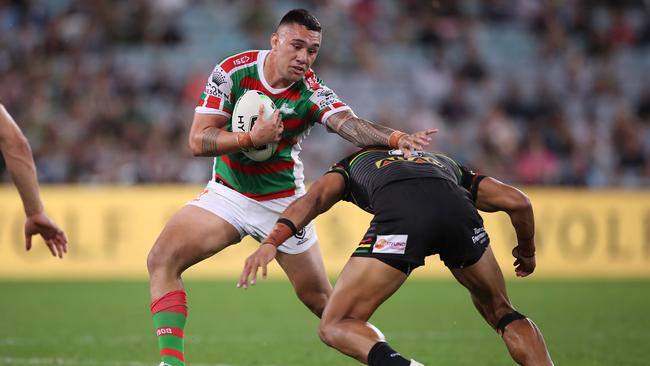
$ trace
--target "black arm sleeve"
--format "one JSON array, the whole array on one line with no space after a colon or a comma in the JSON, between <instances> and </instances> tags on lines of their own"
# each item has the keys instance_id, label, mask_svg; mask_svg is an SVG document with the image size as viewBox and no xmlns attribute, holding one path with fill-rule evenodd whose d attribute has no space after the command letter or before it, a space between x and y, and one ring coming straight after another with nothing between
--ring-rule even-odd
<instances>
[{"instance_id":1,"label":"black arm sleeve","mask_svg":"<svg viewBox=\"0 0 650 366\"><path fill-rule=\"evenodd\" d=\"M333 173L337 173L341 175L344 179L345 183L345 189L341 197L342 200L350 202L353 202L350 196L350 185L349 181L350 177L349 168L349 164L350 158L348 157L331 166L329 170L325 174Z\"/></svg>"},{"instance_id":2,"label":"black arm sleeve","mask_svg":"<svg viewBox=\"0 0 650 366\"><path fill-rule=\"evenodd\" d=\"M460 185L466 189L471 193L473 201L476 202L477 198L479 183L487 176L477 174L470 169L464 166L459 166L461 170L461 178Z\"/></svg>"}]
</instances>

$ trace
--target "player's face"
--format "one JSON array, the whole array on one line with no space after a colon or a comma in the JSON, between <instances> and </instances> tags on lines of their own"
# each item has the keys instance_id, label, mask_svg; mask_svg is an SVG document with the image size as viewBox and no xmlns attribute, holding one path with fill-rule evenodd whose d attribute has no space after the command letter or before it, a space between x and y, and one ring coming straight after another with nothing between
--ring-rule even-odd
<instances>
[{"instance_id":1,"label":"player's face","mask_svg":"<svg viewBox=\"0 0 650 366\"><path fill-rule=\"evenodd\" d=\"M277 32L272 35L271 41L272 51L276 53L278 72L283 79L293 82L300 80L315 61L320 47L321 39L321 32L308 30L305 26L297 24L285 24L280 27Z\"/></svg>"}]
</instances>

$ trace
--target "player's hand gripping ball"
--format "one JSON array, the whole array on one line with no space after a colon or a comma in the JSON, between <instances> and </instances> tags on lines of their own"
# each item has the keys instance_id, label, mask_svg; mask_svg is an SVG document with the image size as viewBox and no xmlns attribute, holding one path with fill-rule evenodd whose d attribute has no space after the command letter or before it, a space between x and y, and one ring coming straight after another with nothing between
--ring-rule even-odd
<instances>
[{"instance_id":1,"label":"player's hand gripping ball","mask_svg":"<svg viewBox=\"0 0 650 366\"><path fill-rule=\"evenodd\" d=\"M263 118L266 120L271 118L276 107L272 100L267 96L260 92L255 90L249 90L242 95L237 101L234 107L232 119L232 132L250 132L253 128L258 118L260 105L264 105ZM270 158L275 153L278 143L267 143L267 144L241 151L250 159L256 161L264 161Z\"/></svg>"}]
</instances>

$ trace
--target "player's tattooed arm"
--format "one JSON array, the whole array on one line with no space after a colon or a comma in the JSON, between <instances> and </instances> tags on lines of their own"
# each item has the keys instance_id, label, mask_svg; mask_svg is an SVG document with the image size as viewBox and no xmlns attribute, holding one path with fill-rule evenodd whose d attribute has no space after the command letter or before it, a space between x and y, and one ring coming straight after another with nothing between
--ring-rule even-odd
<instances>
[{"instance_id":1,"label":"player's tattooed arm","mask_svg":"<svg viewBox=\"0 0 650 366\"><path fill-rule=\"evenodd\" d=\"M275 111L271 117L267 119L259 117L256 124L250 132L231 132L223 129L229 120L229 116L195 113L189 136L189 145L194 156L217 156L243 150L273 142L279 142L282 136L283 126L279 111ZM263 116L263 108L260 108L259 115Z\"/></svg>"},{"instance_id":2,"label":"player's tattooed arm","mask_svg":"<svg viewBox=\"0 0 650 366\"><path fill-rule=\"evenodd\" d=\"M189 135L189 145L193 155L198 156L212 157L241 150L240 141L237 140L238 134L222 130L230 118L220 115L200 114L196 112Z\"/></svg>"},{"instance_id":3,"label":"player's tattooed arm","mask_svg":"<svg viewBox=\"0 0 650 366\"><path fill-rule=\"evenodd\" d=\"M385 126L375 124L367 120L359 118L349 111L342 111L334 114L327 119L327 127L330 131L338 134L342 137L354 144L361 147L372 145L378 145L389 146L389 140L390 136L395 130Z\"/></svg>"},{"instance_id":4,"label":"player's tattooed arm","mask_svg":"<svg viewBox=\"0 0 650 366\"><path fill-rule=\"evenodd\" d=\"M218 137L222 130L215 127L211 127L203 131L201 139L202 149L201 153L211 155L215 154L215 155L219 153L218 146L219 146L218 141Z\"/></svg>"},{"instance_id":5,"label":"player's tattooed arm","mask_svg":"<svg viewBox=\"0 0 650 366\"><path fill-rule=\"evenodd\" d=\"M195 113L189 137L189 144L193 156L216 156L242 150L242 148L247 148L253 145L249 133L234 133L226 131L222 128L228 123L228 117L220 115Z\"/></svg>"},{"instance_id":6,"label":"player's tattooed arm","mask_svg":"<svg viewBox=\"0 0 650 366\"><path fill-rule=\"evenodd\" d=\"M373 145L379 145L401 149L408 158L413 150L420 150L431 142L431 134L437 132L437 129L430 129L409 134L359 118L350 111L343 111L334 114L327 119L327 126L328 130L336 133L356 145L361 147Z\"/></svg>"}]
</instances>

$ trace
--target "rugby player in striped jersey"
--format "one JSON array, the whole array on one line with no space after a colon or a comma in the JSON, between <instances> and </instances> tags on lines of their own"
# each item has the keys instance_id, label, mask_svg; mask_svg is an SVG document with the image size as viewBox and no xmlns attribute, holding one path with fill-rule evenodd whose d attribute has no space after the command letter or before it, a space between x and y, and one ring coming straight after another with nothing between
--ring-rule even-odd
<instances>
[{"instance_id":1,"label":"rugby player in striped jersey","mask_svg":"<svg viewBox=\"0 0 650 366\"><path fill-rule=\"evenodd\" d=\"M147 263L150 281L151 309L158 337L162 365L184 366L184 327L187 314L186 296L180 275L189 267L240 241L247 234L259 241L268 235L279 215L293 201L305 193L302 162L299 158L300 143L310 128L317 124L359 146L380 145L399 148L407 152L420 148L429 143L434 129L408 134L359 118L315 74L311 67L317 57L321 44L321 27L317 19L306 10L296 9L285 14L271 38L271 50L248 51L226 58L214 68L196 108L188 142L195 156L214 156L213 178L199 197L182 208L169 220L150 252ZM276 259L287 275L301 301L317 316L321 315L332 289L325 272L314 228L311 222L279 247ZM231 120L234 103L248 90L259 90L273 100L277 108L271 119L259 118L250 132L232 133ZM274 142L279 144L275 154L266 161L259 162L248 159L241 151Z\"/></svg>"}]
</instances>

